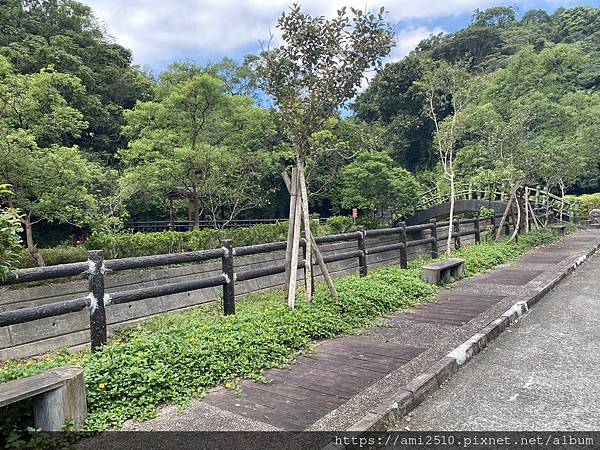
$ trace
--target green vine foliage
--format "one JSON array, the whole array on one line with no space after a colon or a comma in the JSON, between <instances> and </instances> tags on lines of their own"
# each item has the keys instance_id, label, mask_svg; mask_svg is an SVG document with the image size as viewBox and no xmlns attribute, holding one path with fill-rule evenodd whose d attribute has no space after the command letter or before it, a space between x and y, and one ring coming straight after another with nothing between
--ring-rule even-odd
<instances>
[{"instance_id":1,"label":"green vine foliage","mask_svg":"<svg viewBox=\"0 0 600 450\"><path fill-rule=\"evenodd\" d=\"M263 375L266 369L291 363L301 354L310 350L313 341L345 334L374 323L377 318L428 300L435 294L437 288L425 283L420 276L420 265L427 260L423 258L411 263L409 269L390 267L371 271L367 277L351 276L340 278L335 281L339 297L332 300L325 286L319 284L311 304L299 301L297 309L289 310L281 292L275 291L250 296L239 302L236 315L223 317L218 307L199 307L182 313L159 316L136 327L124 330L112 338L112 342L91 358L89 351L73 354L63 351L27 361L6 361L0 367L0 383L38 373L53 367L72 365L83 367L89 412L86 426L90 430L103 430L120 426L128 419L144 420L154 416L158 405L167 403L183 405L192 398L202 396L207 390L220 385L230 388L237 388L241 379L264 380ZM465 259L467 277L514 259L537 245L548 243L557 238L548 230L522 235L517 243L504 240L465 247L455 255ZM0 432L7 433L10 427L0 419Z\"/></svg>"}]
</instances>

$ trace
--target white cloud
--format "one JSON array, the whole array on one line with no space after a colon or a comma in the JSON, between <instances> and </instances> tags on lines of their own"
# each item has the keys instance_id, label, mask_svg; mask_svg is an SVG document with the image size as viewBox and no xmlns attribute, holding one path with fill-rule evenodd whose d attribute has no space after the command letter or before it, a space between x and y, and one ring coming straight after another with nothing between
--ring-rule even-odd
<instances>
[{"instance_id":1,"label":"white cloud","mask_svg":"<svg viewBox=\"0 0 600 450\"><path fill-rule=\"evenodd\" d=\"M291 0L139 0L82 0L92 7L97 17L106 24L109 32L119 43L133 50L135 61L140 64L154 64L172 59L179 55L212 55L233 53L256 47L259 41L268 41L270 31L274 30L277 18L290 4ZM477 8L484 8L493 4L494 0L374 0L305 0L302 7L314 14L333 15L342 6L364 8L366 3L370 9L378 9L382 2L388 11L388 20L393 23L413 19L432 19L438 17L463 14ZM394 55L406 54L415 43L416 36L427 36L425 28L400 31L400 37L404 34L407 39L400 41Z\"/></svg>"},{"instance_id":2,"label":"white cloud","mask_svg":"<svg viewBox=\"0 0 600 450\"><path fill-rule=\"evenodd\" d=\"M403 29L397 32L396 35L397 42L390 55L386 61L396 61L407 55L416 48L420 41L428 37L433 34L436 35L440 33L445 33L446 31L440 27L436 27L432 29L425 27L413 28Z\"/></svg>"}]
</instances>

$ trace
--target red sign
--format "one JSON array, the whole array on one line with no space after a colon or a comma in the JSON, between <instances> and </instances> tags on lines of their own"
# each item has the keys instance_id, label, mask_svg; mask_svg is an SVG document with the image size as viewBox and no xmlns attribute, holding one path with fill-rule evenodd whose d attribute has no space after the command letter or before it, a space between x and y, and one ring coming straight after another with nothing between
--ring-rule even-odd
<instances>
[{"instance_id":1,"label":"red sign","mask_svg":"<svg viewBox=\"0 0 600 450\"><path fill-rule=\"evenodd\" d=\"M357 218L358 216L358 212L357 208L353 208L352 211L352 216L353 218Z\"/></svg>"}]
</instances>

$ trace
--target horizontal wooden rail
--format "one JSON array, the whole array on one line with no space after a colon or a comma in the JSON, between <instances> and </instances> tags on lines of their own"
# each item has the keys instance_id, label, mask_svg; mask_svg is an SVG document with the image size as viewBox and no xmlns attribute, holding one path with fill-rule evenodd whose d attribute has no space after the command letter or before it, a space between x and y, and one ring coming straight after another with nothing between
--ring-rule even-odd
<instances>
[{"instance_id":1,"label":"horizontal wooden rail","mask_svg":"<svg viewBox=\"0 0 600 450\"><path fill-rule=\"evenodd\" d=\"M119 304L132 302L150 298L153 298L212 287L225 285L226 281L224 275L200 279L191 281L181 282L131 290L120 292L106 296L107 304Z\"/></svg>"},{"instance_id":2,"label":"horizontal wooden rail","mask_svg":"<svg viewBox=\"0 0 600 450\"><path fill-rule=\"evenodd\" d=\"M367 250L367 254L374 254L381 253L389 251L398 250L405 248L407 244L400 242L402 243L391 244L374 247Z\"/></svg>"},{"instance_id":3,"label":"horizontal wooden rail","mask_svg":"<svg viewBox=\"0 0 600 450\"><path fill-rule=\"evenodd\" d=\"M224 314L235 314L235 283L286 272L284 264L256 268L235 273L234 258L284 250L287 242L275 242L234 248L232 241L222 241L221 248L200 251L107 260L103 259L102 251L90 251L88 262L19 270L10 274L3 284L25 283L88 274L91 293L86 297L0 313L0 327L15 325L45 318L59 316L88 309L90 316L90 327L92 350L99 350L107 341L106 307L208 288L222 286ZM447 239L447 235L438 235L439 229L448 228L449 222L432 222L408 227L402 221L396 227L366 231L362 228L353 232L317 237L316 241L321 244L354 241L358 244L355 250L347 249L323 255L323 262L328 263L357 258L360 276L365 276L368 272L367 256L385 252L398 251L400 268L407 268L407 249L419 246L429 246L427 253L434 257L438 256L438 242ZM221 259L222 274L193 280L110 293L106 293L104 284L106 272L210 261ZM451 234L456 248L460 248L460 236L475 235L475 242L480 242L481 226L486 222L477 218L454 221ZM393 236L396 242L367 248L366 237ZM418 239L407 239L407 233L419 233ZM305 260L300 260L297 269L305 269ZM459 229L464 224L473 225L473 229ZM306 245L303 239L300 245Z\"/></svg>"},{"instance_id":4,"label":"horizontal wooden rail","mask_svg":"<svg viewBox=\"0 0 600 450\"><path fill-rule=\"evenodd\" d=\"M58 302L32 307L3 312L0 313L0 327L12 325L50 317L58 316L83 310L90 306L90 299L86 297L68 301Z\"/></svg>"},{"instance_id":5,"label":"horizontal wooden rail","mask_svg":"<svg viewBox=\"0 0 600 450\"><path fill-rule=\"evenodd\" d=\"M223 249L211 249L203 251L166 254L108 260L104 261L104 270L118 271L162 266L206 261L221 258L223 254ZM9 273L5 279L0 282L0 285L5 285L48 280L76 276L88 273L91 269L89 261L87 262L64 264L36 268L20 269Z\"/></svg>"}]
</instances>

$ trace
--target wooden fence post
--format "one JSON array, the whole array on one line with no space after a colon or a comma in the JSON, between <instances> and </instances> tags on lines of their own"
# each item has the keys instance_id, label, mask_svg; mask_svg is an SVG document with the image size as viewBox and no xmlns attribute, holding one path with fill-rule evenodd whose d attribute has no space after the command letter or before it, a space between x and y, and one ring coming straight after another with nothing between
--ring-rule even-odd
<instances>
[{"instance_id":1,"label":"wooden fence post","mask_svg":"<svg viewBox=\"0 0 600 450\"><path fill-rule=\"evenodd\" d=\"M481 243L480 221L480 216L481 215L477 214L474 224L475 234L475 243L477 244Z\"/></svg>"},{"instance_id":2,"label":"wooden fence post","mask_svg":"<svg viewBox=\"0 0 600 450\"><path fill-rule=\"evenodd\" d=\"M358 239L358 247L361 252L361 254L358 259L359 259L359 273L362 278L368 274L367 255L366 236L366 232L364 226L359 226L357 231L361 234Z\"/></svg>"},{"instance_id":3,"label":"wooden fence post","mask_svg":"<svg viewBox=\"0 0 600 450\"><path fill-rule=\"evenodd\" d=\"M494 216L493 214L490 218L490 224L492 233L491 234L491 240L494 241L496 240L496 218L495 214L496 214L494 211Z\"/></svg>"},{"instance_id":4,"label":"wooden fence post","mask_svg":"<svg viewBox=\"0 0 600 450\"><path fill-rule=\"evenodd\" d=\"M509 214L506 218L504 225L504 230L505 236L510 236L510 221L511 217Z\"/></svg>"},{"instance_id":5,"label":"wooden fence post","mask_svg":"<svg viewBox=\"0 0 600 450\"><path fill-rule=\"evenodd\" d=\"M407 239L406 226L405 222L399 222L400 232L400 242L404 244L400 250L400 265L402 269L406 269L408 267L407 262Z\"/></svg>"},{"instance_id":6,"label":"wooden fence post","mask_svg":"<svg viewBox=\"0 0 600 450\"><path fill-rule=\"evenodd\" d=\"M449 232L452 233L452 232L456 233L455 242L455 248L456 250L460 250L461 246L460 231L459 219L454 219L453 222L453 226L449 226Z\"/></svg>"},{"instance_id":7,"label":"wooden fence post","mask_svg":"<svg viewBox=\"0 0 600 450\"><path fill-rule=\"evenodd\" d=\"M231 315L235 314L235 287L234 289L235 282L234 265L233 254L234 248L231 240L223 240L221 243L224 253L222 257L222 270L225 280L223 287L223 309L225 315Z\"/></svg>"},{"instance_id":8,"label":"wooden fence post","mask_svg":"<svg viewBox=\"0 0 600 450\"><path fill-rule=\"evenodd\" d=\"M432 225L431 232L431 236L432 240L431 245L431 257L432 259L436 259L439 255L438 251L437 228L437 223L436 219L431 219L430 221Z\"/></svg>"},{"instance_id":9,"label":"wooden fence post","mask_svg":"<svg viewBox=\"0 0 600 450\"><path fill-rule=\"evenodd\" d=\"M101 250L93 250L88 252L89 274L90 310L90 327L91 349L93 353L98 350L107 343L107 330L105 306L104 302L105 292L104 271L105 273L103 251Z\"/></svg>"}]
</instances>

